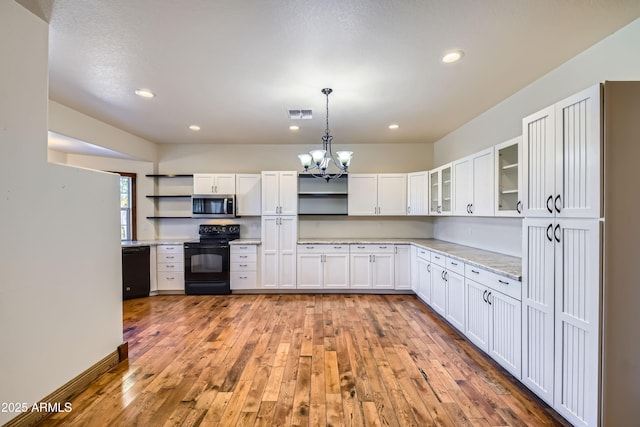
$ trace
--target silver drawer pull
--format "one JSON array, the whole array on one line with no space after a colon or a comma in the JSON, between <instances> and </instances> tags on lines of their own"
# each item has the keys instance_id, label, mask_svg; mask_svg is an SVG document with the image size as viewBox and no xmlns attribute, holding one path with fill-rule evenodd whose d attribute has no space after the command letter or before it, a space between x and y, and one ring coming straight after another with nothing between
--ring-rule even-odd
<instances>
[{"instance_id":1,"label":"silver drawer pull","mask_svg":"<svg viewBox=\"0 0 640 427\"><path fill-rule=\"evenodd\" d=\"M314 249L314 246L306 246L306 249Z\"/></svg>"},{"instance_id":2,"label":"silver drawer pull","mask_svg":"<svg viewBox=\"0 0 640 427\"><path fill-rule=\"evenodd\" d=\"M167 280L175 280L175 277L166 277Z\"/></svg>"},{"instance_id":3,"label":"silver drawer pull","mask_svg":"<svg viewBox=\"0 0 640 427\"><path fill-rule=\"evenodd\" d=\"M176 266L172 265L166 265L167 268L173 268Z\"/></svg>"},{"instance_id":4,"label":"silver drawer pull","mask_svg":"<svg viewBox=\"0 0 640 427\"><path fill-rule=\"evenodd\" d=\"M176 257L172 256L166 256L167 259L173 259Z\"/></svg>"},{"instance_id":5,"label":"silver drawer pull","mask_svg":"<svg viewBox=\"0 0 640 427\"><path fill-rule=\"evenodd\" d=\"M243 279L248 279L248 277L246 276L241 276L238 278Z\"/></svg>"},{"instance_id":6,"label":"silver drawer pull","mask_svg":"<svg viewBox=\"0 0 640 427\"><path fill-rule=\"evenodd\" d=\"M471 269L471 272L475 274L480 274L480 272L475 270Z\"/></svg>"},{"instance_id":7,"label":"silver drawer pull","mask_svg":"<svg viewBox=\"0 0 640 427\"><path fill-rule=\"evenodd\" d=\"M509 282L498 279L498 282L503 284L508 285L509 283Z\"/></svg>"},{"instance_id":8,"label":"silver drawer pull","mask_svg":"<svg viewBox=\"0 0 640 427\"><path fill-rule=\"evenodd\" d=\"M379 249L385 249L388 247L386 246L379 246Z\"/></svg>"},{"instance_id":9,"label":"silver drawer pull","mask_svg":"<svg viewBox=\"0 0 640 427\"><path fill-rule=\"evenodd\" d=\"M246 246L240 246L239 249L248 249L248 247Z\"/></svg>"},{"instance_id":10,"label":"silver drawer pull","mask_svg":"<svg viewBox=\"0 0 640 427\"><path fill-rule=\"evenodd\" d=\"M365 249L365 247L363 246L357 246L358 249Z\"/></svg>"},{"instance_id":11,"label":"silver drawer pull","mask_svg":"<svg viewBox=\"0 0 640 427\"><path fill-rule=\"evenodd\" d=\"M245 264L241 264L238 266L242 267L246 267L249 265Z\"/></svg>"},{"instance_id":12,"label":"silver drawer pull","mask_svg":"<svg viewBox=\"0 0 640 427\"><path fill-rule=\"evenodd\" d=\"M244 255L240 255L239 258L248 258L248 256Z\"/></svg>"},{"instance_id":13,"label":"silver drawer pull","mask_svg":"<svg viewBox=\"0 0 640 427\"><path fill-rule=\"evenodd\" d=\"M455 266L459 265L458 264L452 261L451 260L450 264Z\"/></svg>"},{"instance_id":14,"label":"silver drawer pull","mask_svg":"<svg viewBox=\"0 0 640 427\"><path fill-rule=\"evenodd\" d=\"M343 247L341 246L334 246L334 249L343 249Z\"/></svg>"}]
</instances>

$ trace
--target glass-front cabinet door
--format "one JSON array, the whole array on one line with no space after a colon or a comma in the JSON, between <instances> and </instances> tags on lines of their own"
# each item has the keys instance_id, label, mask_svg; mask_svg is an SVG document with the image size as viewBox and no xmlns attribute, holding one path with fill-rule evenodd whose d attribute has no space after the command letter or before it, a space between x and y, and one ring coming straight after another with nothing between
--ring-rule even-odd
<instances>
[{"instance_id":1,"label":"glass-front cabinet door","mask_svg":"<svg viewBox=\"0 0 640 427\"><path fill-rule=\"evenodd\" d=\"M452 211L452 164L450 163L429 172L430 193L429 200L429 215L450 215Z\"/></svg>"}]
</instances>

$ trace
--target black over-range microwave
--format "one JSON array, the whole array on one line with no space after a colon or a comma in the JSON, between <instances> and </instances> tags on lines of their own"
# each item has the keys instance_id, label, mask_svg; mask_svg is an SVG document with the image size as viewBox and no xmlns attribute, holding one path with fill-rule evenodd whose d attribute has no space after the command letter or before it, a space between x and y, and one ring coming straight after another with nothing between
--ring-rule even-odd
<instances>
[{"instance_id":1,"label":"black over-range microwave","mask_svg":"<svg viewBox=\"0 0 640 427\"><path fill-rule=\"evenodd\" d=\"M192 217L197 218L228 218L235 217L235 195L205 194L194 194L191 199L192 203Z\"/></svg>"}]
</instances>

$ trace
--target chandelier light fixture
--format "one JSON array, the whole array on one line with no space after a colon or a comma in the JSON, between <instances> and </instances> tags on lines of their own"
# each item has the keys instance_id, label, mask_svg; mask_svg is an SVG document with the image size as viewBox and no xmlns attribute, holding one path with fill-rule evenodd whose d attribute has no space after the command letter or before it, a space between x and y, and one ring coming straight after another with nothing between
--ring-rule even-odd
<instances>
[{"instance_id":1,"label":"chandelier light fixture","mask_svg":"<svg viewBox=\"0 0 640 427\"><path fill-rule=\"evenodd\" d=\"M332 142L333 136L330 135L329 124L329 96L332 92L332 88L325 88L321 91L326 97L326 125L325 134L322 138L322 149L313 150L308 153L298 155L305 172L310 174L315 177L327 180L337 178L348 172L348 169L353 153L352 151L337 151L335 158L332 151ZM332 174L327 172L328 167L333 163L338 170L338 172Z\"/></svg>"}]
</instances>

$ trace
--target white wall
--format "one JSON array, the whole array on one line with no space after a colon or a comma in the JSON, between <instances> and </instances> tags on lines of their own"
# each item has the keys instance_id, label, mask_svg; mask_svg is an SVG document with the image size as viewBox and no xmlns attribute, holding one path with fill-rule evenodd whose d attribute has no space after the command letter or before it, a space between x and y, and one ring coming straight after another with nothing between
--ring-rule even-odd
<instances>
[{"instance_id":1,"label":"white wall","mask_svg":"<svg viewBox=\"0 0 640 427\"><path fill-rule=\"evenodd\" d=\"M522 118L592 85L608 80L640 80L640 57L638 47L640 43L640 18L575 57L435 143L434 148L434 167L443 164L520 135L522 131ZM514 234L517 228L512 221L501 219L439 218L435 220L434 233L436 238L518 256L521 254L521 236L519 236L520 244ZM473 235L468 235L468 229L473 229Z\"/></svg>"},{"instance_id":2,"label":"white wall","mask_svg":"<svg viewBox=\"0 0 640 427\"><path fill-rule=\"evenodd\" d=\"M0 27L5 37L0 37L1 77L0 84L0 138L3 154L0 158L0 269L2 276L0 283L0 402L36 402L111 353L122 343L121 258L118 230L119 218L117 209L110 208L118 203L118 180L116 176L47 163L47 80L48 28L46 23L13 1L1 1L0 6ZM19 414L0 412L0 425Z\"/></svg>"},{"instance_id":3,"label":"white wall","mask_svg":"<svg viewBox=\"0 0 640 427\"><path fill-rule=\"evenodd\" d=\"M132 173L136 173L136 183L137 195L136 200L137 222L137 240L152 240L156 238L156 223L152 220L148 220L147 216L154 216L154 201L145 196L154 194L154 181L144 175L154 173L154 166L153 162L129 160L105 157L73 154L67 154L63 163L75 166L104 171L112 171ZM49 161L54 160L50 154Z\"/></svg>"}]
</instances>

